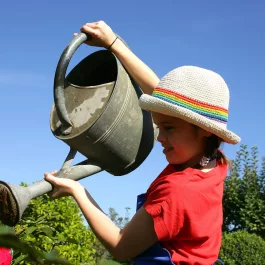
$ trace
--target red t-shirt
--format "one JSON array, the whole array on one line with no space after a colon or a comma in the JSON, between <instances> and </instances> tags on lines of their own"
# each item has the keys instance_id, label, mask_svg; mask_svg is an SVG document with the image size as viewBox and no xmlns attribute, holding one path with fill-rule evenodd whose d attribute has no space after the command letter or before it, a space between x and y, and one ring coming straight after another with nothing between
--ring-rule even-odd
<instances>
[{"instance_id":1,"label":"red t-shirt","mask_svg":"<svg viewBox=\"0 0 265 265\"><path fill-rule=\"evenodd\" d=\"M169 164L150 186L146 194L146 200L143 206L147 212L151 215L154 221L154 226L158 239L163 247L170 252L172 260L176 265L185 264L202 265L213 264L218 258L219 251L221 246L223 215L222 210L223 187L224 181L227 175L227 166L218 164L215 168L208 172L203 172L197 169L188 168L180 172L176 172L175 167Z\"/></svg>"}]
</instances>

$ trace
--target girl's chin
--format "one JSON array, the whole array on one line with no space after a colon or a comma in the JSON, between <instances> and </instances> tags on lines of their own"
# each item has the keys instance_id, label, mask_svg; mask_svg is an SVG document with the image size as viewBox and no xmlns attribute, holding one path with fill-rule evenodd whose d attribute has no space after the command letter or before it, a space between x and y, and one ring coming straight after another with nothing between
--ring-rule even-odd
<instances>
[{"instance_id":1,"label":"girl's chin","mask_svg":"<svg viewBox=\"0 0 265 265\"><path fill-rule=\"evenodd\" d=\"M181 161L178 161L178 160L174 154L174 156L170 155L166 155L166 158L169 164L172 164L177 165L181 164Z\"/></svg>"},{"instance_id":2,"label":"girl's chin","mask_svg":"<svg viewBox=\"0 0 265 265\"><path fill-rule=\"evenodd\" d=\"M178 159L178 157L175 152L169 152L165 154L166 158L166 160L167 160L169 164L177 165L181 165L186 162L180 159Z\"/></svg>"}]
</instances>

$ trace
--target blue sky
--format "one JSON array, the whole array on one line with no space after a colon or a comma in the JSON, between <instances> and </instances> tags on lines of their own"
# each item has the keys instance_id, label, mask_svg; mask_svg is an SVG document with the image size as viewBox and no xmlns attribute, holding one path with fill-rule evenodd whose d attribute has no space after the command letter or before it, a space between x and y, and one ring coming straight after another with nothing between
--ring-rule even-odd
<instances>
[{"instance_id":1,"label":"blue sky","mask_svg":"<svg viewBox=\"0 0 265 265\"><path fill-rule=\"evenodd\" d=\"M265 3L261 1L212 1L198 0L180 1L174 0L153 1L149 0L121 1L55 1L47 0L45 1L3 1L0 10L0 80L1 102L0 106L1 122L0 152L1 170L0 179L15 184L23 181L29 183L41 179L45 171L59 169L67 154L68 147L52 135L49 125L49 118L53 97L53 79L56 66L62 51L82 25L88 22L104 20L127 42L133 51L161 77L174 68L183 65L195 65L211 69L221 74L230 88L231 97L228 128L242 136L242 143L251 146L258 145L261 156L265 155L264 127L265 105L265 85L265 37L264 33L265 23ZM103 172L81 181L106 212L109 207L115 207L122 215L126 206L134 208L137 194L145 192L151 182L166 165L166 161L158 144L147 159L136 171L125 176L115 177ZM82 45L70 63L70 68L87 55L95 51L95 48ZM224 145L224 151L232 160L239 147ZM78 155L76 162L83 158Z\"/></svg>"}]
</instances>

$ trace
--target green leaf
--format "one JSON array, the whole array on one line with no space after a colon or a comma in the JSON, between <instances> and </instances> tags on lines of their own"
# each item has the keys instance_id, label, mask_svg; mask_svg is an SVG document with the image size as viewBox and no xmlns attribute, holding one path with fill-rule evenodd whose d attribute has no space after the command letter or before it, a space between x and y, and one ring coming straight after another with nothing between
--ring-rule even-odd
<instances>
[{"instance_id":1,"label":"green leaf","mask_svg":"<svg viewBox=\"0 0 265 265\"><path fill-rule=\"evenodd\" d=\"M97 265L119 265L121 264L117 262L112 260L107 260L102 262L101 262Z\"/></svg>"},{"instance_id":2,"label":"green leaf","mask_svg":"<svg viewBox=\"0 0 265 265\"><path fill-rule=\"evenodd\" d=\"M34 232L37 228L38 227L30 227L26 229L25 232L26 234L30 234Z\"/></svg>"},{"instance_id":3,"label":"green leaf","mask_svg":"<svg viewBox=\"0 0 265 265\"><path fill-rule=\"evenodd\" d=\"M0 226L0 235L10 234L8 233L13 234L13 232L11 228L6 226Z\"/></svg>"},{"instance_id":4,"label":"green leaf","mask_svg":"<svg viewBox=\"0 0 265 265\"><path fill-rule=\"evenodd\" d=\"M41 229L47 236L52 237L53 236L53 232L54 230L50 227L49 227L45 226L47 227L42 227Z\"/></svg>"}]
</instances>

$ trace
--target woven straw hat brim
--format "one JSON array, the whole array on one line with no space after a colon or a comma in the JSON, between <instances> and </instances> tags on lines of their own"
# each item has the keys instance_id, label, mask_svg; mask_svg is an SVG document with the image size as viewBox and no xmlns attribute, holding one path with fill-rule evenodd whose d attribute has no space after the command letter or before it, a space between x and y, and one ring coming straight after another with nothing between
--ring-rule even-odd
<instances>
[{"instance_id":1,"label":"woven straw hat brim","mask_svg":"<svg viewBox=\"0 0 265 265\"><path fill-rule=\"evenodd\" d=\"M217 124L213 121L195 112L188 109L184 108L154 97L147 94L143 94L140 98L139 103L141 108L151 112L155 112L174 117L180 118L199 127L216 135L222 139L226 142L230 144L235 144L239 143L241 139L238 135L227 129Z\"/></svg>"}]
</instances>

